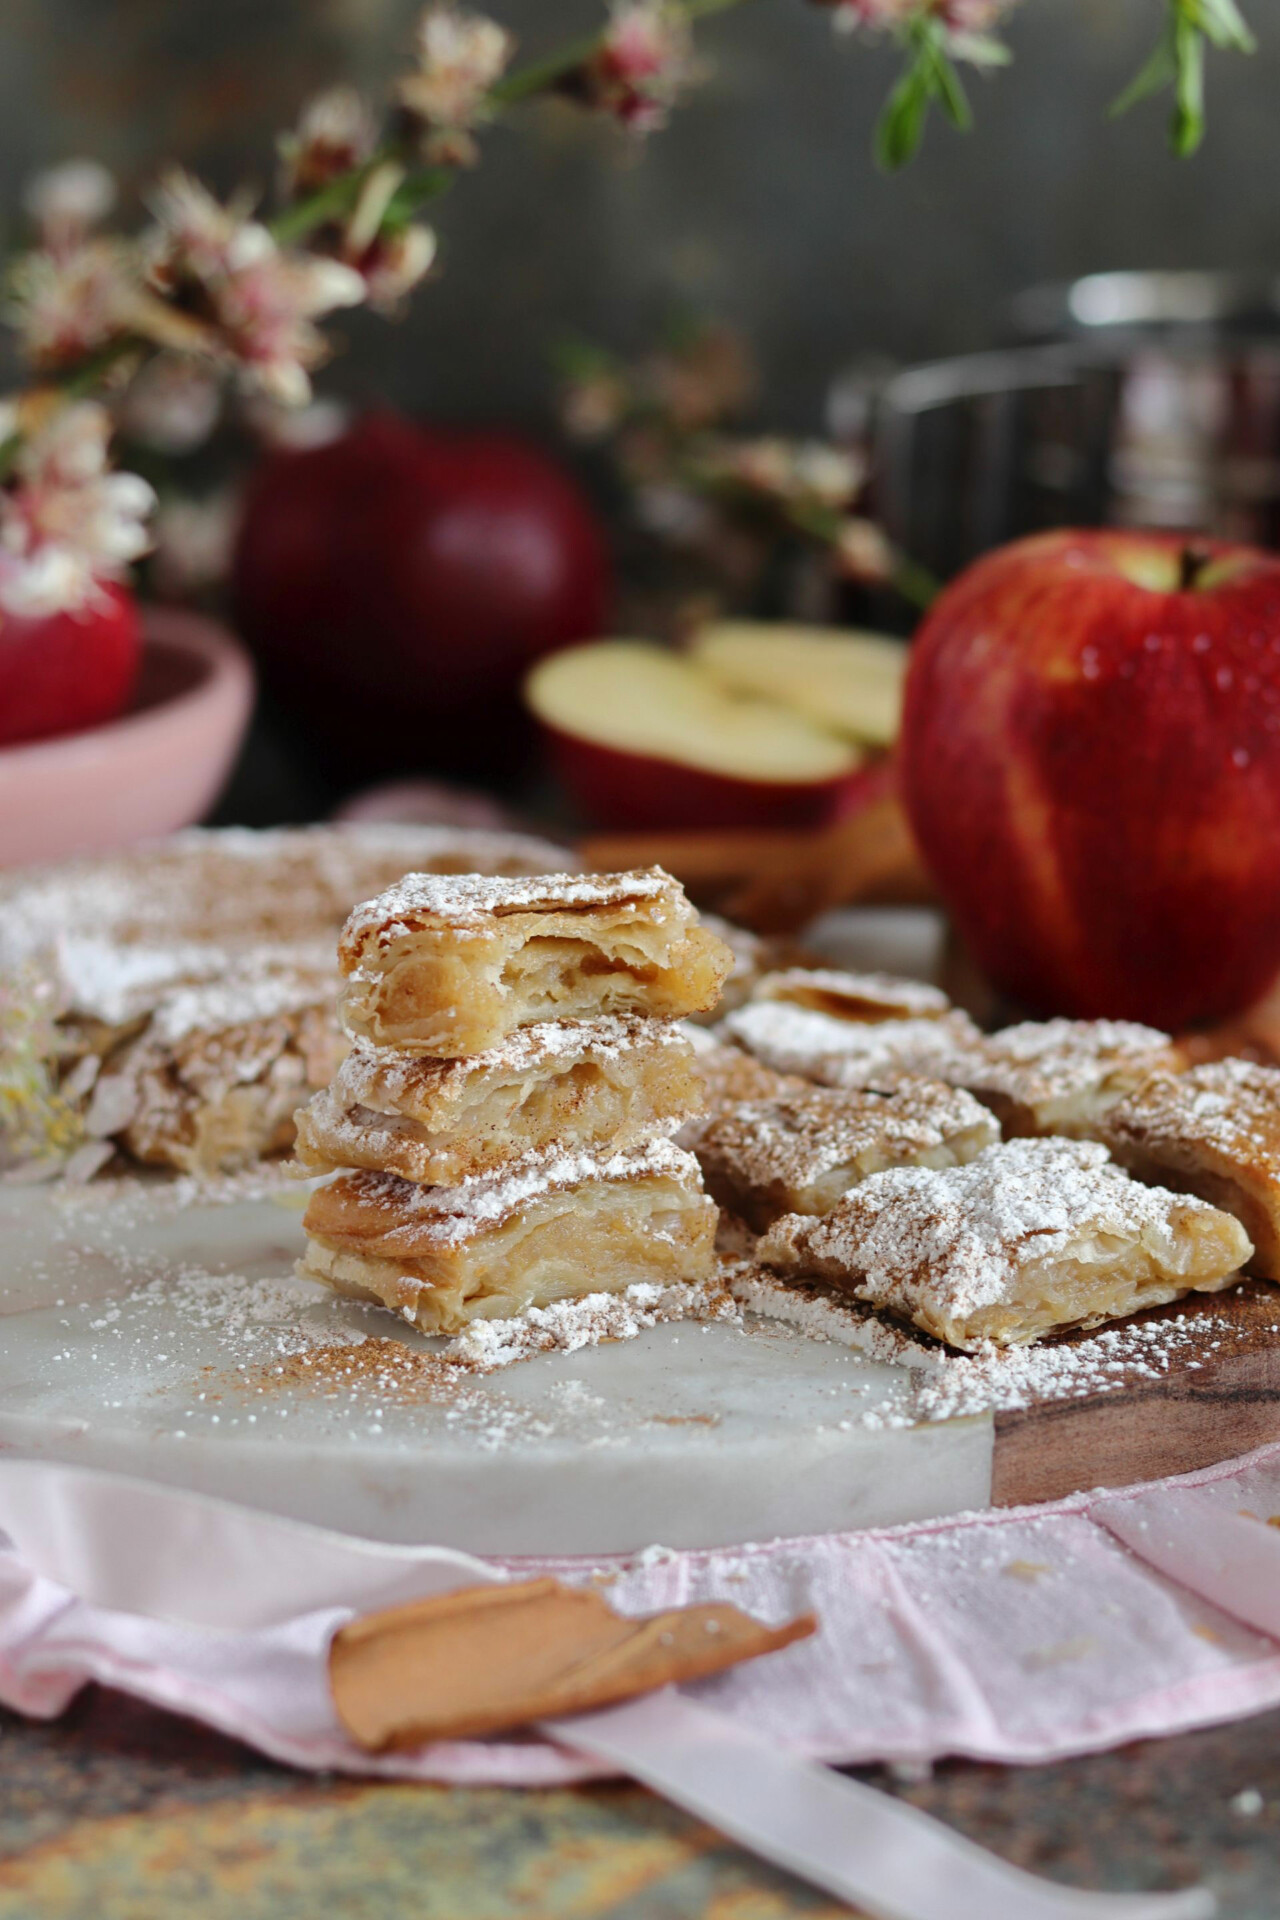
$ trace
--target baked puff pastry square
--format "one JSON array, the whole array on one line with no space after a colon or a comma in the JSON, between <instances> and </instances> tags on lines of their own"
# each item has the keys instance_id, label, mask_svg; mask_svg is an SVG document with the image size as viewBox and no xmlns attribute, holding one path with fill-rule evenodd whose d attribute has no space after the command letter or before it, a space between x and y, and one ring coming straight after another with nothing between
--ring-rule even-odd
<instances>
[{"instance_id":1,"label":"baked puff pastry square","mask_svg":"<svg viewBox=\"0 0 1280 1920\"><path fill-rule=\"evenodd\" d=\"M746 1103L712 1118L695 1147L709 1191L729 1211L759 1233L786 1212L820 1216L835 1206L849 1189L873 1174L895 1166L938 1168L966 1163L1000 1137L992 1115L967 1093L936 1082L904 1082L891 1093L837 1090L807 1085L772 1099Z\"/></svg>"},{"instance_id":2,"label":"baked puff pastry square","mask_svg":"<svg viewBox=\"0 0 1280 1920\"><path fill-rule=\"evenodd\" d=\"M908 1319L933 1337L961 1350L1026 1344L1056 1329L1092 1326L1176 1299L1189 1291L1217 1291L1231 1284L1252 1253L1252 1243L1236 1218L1198 1199L1132 1181L1099 1143L1046 1138L1017 1140L989 1147L967 1165L940 1170L898 1168L873 1175L852 1190L826 1216L786 1215L757 1244L757 1258L784 1275L833 1281L860 1299Z\"/></svg>"},{"instance_id":3,"label":"baked puff pastry square","mask_svg":"<svg viewBox=\"0 0 1280 1920\"><path fill-rule=\"evenodd\" d=\"M1267 1279L1280 1280L1280 1070L1242 1059L1228 1058L1176 1076L1164 1074L1149 1078L1138 1091L1111 1108L1100 1131L1115 1158L1141 1180L1192 1193L1235 1216L1255 1245L1250 1271Z\"/></svg>"},{"instance_id":4,"label":"baked puff pastry square","mask_svg":"<svg viewBox=\"0 0 1280 1920\"><path fill-rule=\"evenodd\" d=\"M657 867L644 871L604 875L555 874L528 879L413 874L350 914L339 944L339 963L344 979L339 1008L345 1029L353 1039L444 1057L461 1057L494 1047L516 1028L551 1019L588 1019L625 1013L677 1019L712 1007L734 962L726 945L702 925L677 881Z\"/></svg>"},{"instance_id":5,"label":"baked puff pastry square","mask_svg":"<svg viewBox=\"0 0 1280 1920\"><path fill-rule=\"evenodd\" d=\"M759 1001L772 1001L798 1006L845 1020L877 1022L886 1020L937 1019L953 1010L948 996L932 984L878 972L862 972L797 966L764 973L755 983L749 998Z\"/></svg>"},{"instance_id":6,"label":"baked puff pastry square","mask_svg":"<svg viewBox=\"0 0 1280 1920\"><path fill-rule=\"evenodd\" d=\"M704 1096L691 1044L676 1027L633 1016L612 1016L597 1021L540 1023L520 1029L486 1052L454 1061L355 1044L327 1089L297 1114L297 1153L303 1163L315 1169L382 1168L423 1185L450 1184L528 1156L553 1150L624 1151L651 1135L673 1133L701 1109Z\"/></svg>"},{"instance_id":7,"label":"baked puff pastry square","mask_svg":"<svg viewBox=\"0 0 1280 1920\"><path fill-rule=\"evenodd\" d=\"M428 1333L455 1333L475 1319L510 1319L529 1309L597 1293L621 1293L634 1284L704 1284L713 1274L717 1208L701 1188L696 1160L664 1139L627 1155L561 1155L447 1187L420 1187L391 1174L362 1171L341 1174L312 1193L303 1221L309 1239L300 1272L350 1297L384 1304Z\"/></svg>"},{"instance_id":8,"label":"baked puff pastry square","mask_svg":"<svg viewBox=\"0 0 1280 1920\"><path fill-rule=\"evenodd\" d=\"M877 1021L844 1018L798 1004L765 1000L751 1002L727 1016L716 1029L717 1034L744 1049L766 1067L825 1085L846 1088L889 1086L904 1075L961 1084L983 1042L979 1028L962 1012L955 1010L931 1017L891 1018Z\"/></svg>"},{"instance_id":9,"label":"baked puff pastry square","mask_svg":"<svg viewBox=\"0 0 1280 1920\"><path fill-rule=\"evenodd\" d=\"M1110 1109L1156 1072L1179 1072L1187 1061L1167 1033L1125 1021L1055 1019L1044 1022L1024 1022L987 1036L967 1066L963 1064L954 1077L994 1111L1007 1137L1039 1134L1095 1138Z\"/></svg>"}]
</instances>

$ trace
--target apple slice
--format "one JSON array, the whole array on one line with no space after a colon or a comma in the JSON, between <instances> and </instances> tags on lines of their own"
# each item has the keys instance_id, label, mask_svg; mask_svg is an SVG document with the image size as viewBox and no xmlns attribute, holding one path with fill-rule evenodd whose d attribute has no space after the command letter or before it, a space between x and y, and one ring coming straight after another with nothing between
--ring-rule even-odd
<instances>
[{"instance_id":1,"label":"apple slice","mask_svg":"<svg viewBox=\"0 0 1280 1920\"><path fill-rule=\"evenodd\" d=\"M692 657L727 690L777 700L833 732L879 748L893 744L899 732L908 649L902 642L869 633L770 623L716 623L701 630L692 643Z\"/></svg>"},{"instance_id":2,"label":"apple slice","mask_svg":"<svg viewBox=\"0 0 1280 1920\"><path fill-rule=\"evenodd\" d=\"M801 715L765 701L729 693L696 662L653 645L619 639L558 652L540 664L526 682L526 700L549 737L559 772L583 812L597 826L636 829L799 827L822 824L838 816L863 760L857 748Z\"/></svg>"}]
</instances>

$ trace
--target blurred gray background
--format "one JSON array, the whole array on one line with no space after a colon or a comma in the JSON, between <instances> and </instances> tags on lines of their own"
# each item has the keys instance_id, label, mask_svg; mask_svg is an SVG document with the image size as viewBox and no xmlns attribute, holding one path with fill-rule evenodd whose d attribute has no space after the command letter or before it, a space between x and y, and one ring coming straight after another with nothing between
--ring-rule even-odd
<instances>
[{"instance_id":1,"label":"blurred gray background","mask_svg":"<svg viewBox=\"0 0 1280 1920\"><path fill-rule=\"evenodd\" d=\"M1162 101L1111 124L1105 108L1149 50L1164 14L1160 0L1024 0L1008 24L1016 68L969 82L979 124L966 138L937 123L908 173L886 179L870 161L871 126L896 67L890 49L833 33L828 14L802 0L752 0L699 33L715 73L663 132L642 146L566 107L533 107L487 136L484 163L439 208L442 273L396 328L361 314L343 325L348 348L321 380L331 392L382 395L437 416L549 423L551 345L571 330L625 351L647 346L674 309L709 311L740 326L755 344L766 374L762 416L793 431L817 426L828 380L855 355L881 351L903 361L984 346L1006 334L1009 296L1030 282L1119 266L1267 269L1279 262L1280 28L1274 0L1244 0L1261 47L1252 61L1220 54L1209 63L1210 134L1199 157L1183 164L1168 155ZM244 177L267 184L273 137L313 89L346 76L377 92L405 59L416 0L9 0L0 19L0 198L11 221L25 173L76 152L108 160L133 201L162 158L179 157L225 190ZM529 58L599 21L597 0L491 0Z\"/></svg>"}]
</instances>

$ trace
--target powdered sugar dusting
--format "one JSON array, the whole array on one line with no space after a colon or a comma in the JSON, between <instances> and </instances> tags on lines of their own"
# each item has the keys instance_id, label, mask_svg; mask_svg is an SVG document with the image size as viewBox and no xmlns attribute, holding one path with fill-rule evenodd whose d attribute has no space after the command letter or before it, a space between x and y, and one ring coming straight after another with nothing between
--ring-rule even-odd
<instances>
[{"instance_id":1,"label":"powdered sugar dusting","mask_svg":"<svg viewBox=\"0 0 1280 1920\"><path fill-rule=\"evenodd\" d=\"M1135 1078L1176 1063L1171 1036L1147 1026L1123 1021L1078 1021L1055 1019L1045 1022L1026 1022L997 1031L984 1042L970 1085L1030 1103L1064 1097L1089 1089L1107 1076L1122 1073Z\"/></svg>"},{"instance_id":2,"label":"powdered sugar dusting","mask_svg":"<svg viewBox=\"0 0 1280 1920\"><path fill-rule=\"evenodd\" d=\"M858 1088L891 1083L905 1074L962 1084L972 1052L981 1048L982 1035L965 1014L956 1011L936 1017L872 1022L845 1020L812 1009L777 1001L752 1002L728 1015L717 1030L775 1071L796 1074L828 1085Z\"/></svg>"},{"instance_id":3,"label":"powdered sugar dusting","mask_svg":"<svg viewBox=\"0 0 1280 1920\"><path fill-rule=\"evenodd\" d=\"M810 1337L845 1346L881 1363L934 1372L948 1363L944 1348L880 1317L873 1309L821 1281L786 1282L749 1259L741 1259L726 1274L727 1289L744 1309L768 1319L781 1321Z\"/></svg>"},{"instance_id":4,"label":"powdered sugar dusting","mask_svg":"<svg viewBox=\"0 0 1280 1920\"><path fill-rule=\"evenodd\" d=\"M514 1030L495 1046L474 1055L445 1059L402 1053L357 1040L334 1078L333 1092L341 1102L376 1107L388 1099L399 1109L410 1110L427 1099L455 1099L468 1084L488 1076L516 1076L579 1061L616 1061L642 1047L686 1053L691 1049L683 1032L665 1024L638 1016L603 1016L590 1021L544 1021Z\"/></svg>"},{"instance_id":5,"label":"powdered sugar dusting","mask_svg":"<svg viewBox=\"0 0 1280 1920\"><path fill-rule=\"evenodd\" d=\"M442 1358L475 1372L492 1372L546 1351L574 1352L587 1345L629 1339L660 1323L683 1319L738 1324L741 1312L721 1283L665 1285L641 1281L618 1293L599 1292L528 1309L519 1317L502 1320L475 1319L445 1347Z\"/></svg>"},{"instance_id":6,"label":"powdered sugar dusting","mask_svg":"<svg viewBox=\"0 0 1280 1920\"><path fill-rule=\"evenodd\" d=\"M746 1311L787 1324L808 1337L848 1347L867 1358L905 1369L905 1376L889 1409L890 1420L907 1424L963 1418L1109 1394L1135 1384L1158 1382L1211 1349L1250 1339L1250 1329L1201 1302L1195 1309L1135 1319L1086 1333L1056 1338L1036 1346L990 1347L971 1355L954 1354L917 1330L883 1319L873 1309L820 1282L789 1283L745 1260L726 1276L730 1292ZM884 1416L877 1410L871 1423L881 1424Z\"/></svg>"},{"instance_id":7,"label":"powdered sugar dusting","mask_svg":"<svg viewBox=\"0 0 1280 1920\"><path fill-rule=\"evenodd\" d=\"M777 1181L791 1189L803 1189L834 1168L849 1167L852 1178L860 1158L875 1153L890 1160L942 1149L966 1135L976 1136L979 1145L992 1144L998 1135L990 1114L967 1093L936 1082L904 1081L890 1093L810 1087L769 1100L744 1103L713 1118L698 1141L701 1164L725 1168L739 1184L760 1190Z\"/></svg>"},{"instance_id":8,"label":"powdered sugar dusting","mask_svg":"<svg viewBox=\"0 0 1280 1920\"><path fill-rule=\"evenodd\" d=\"M232 1027L270 1019L311 1006L331 1007L334 997L332 969L322 973L268 973L258 976L248 971L238 979L210 981L202 985L175 989L166 995L156 1009L147 1037L151 1045L173 1046L193 1033L216 1034Z\"/></svg>"},{"instance_id":9,"label":"powdered sugar dusting","mask_svg":"<svg viewBox=\"0 0 1280 1920\"><path fill-rule=\"evenodd\" d=\"M431 925L463 929L482 928L488 919L513 913L559 912L616 907L638 902L683 903L683 891L660 867L624 873L585 875L558 872L532 877L498 876L478 873L462 874L410 873L379 895L356 906L347 919L340 946L344 952L354 950L370 935L389 942L416 928Z\"/></svg>"},{"instance_id":10,"label":"powdered sugar dusting","mask_svg":"<svg viewBox=\"0 0 1280 1920\"><path fill-rule=\"evenodd\" d=\"M961 1323L979 1310L1014 1301L1022 1275L1056 1258L1098 1258L1093 1249L1132 1244L1135 1238L1176 1272L1182 1264L1174 1239L1178 1222L1195 1213L1224 1219L1204 1202L1138 1185L1108 1159L1106 1148L1096 1143L1034 1138L990 1146L966 1166L937 1170L893 1169L873 1175L852 1190L830 1214L818 1219L792 1214L777 1223L759 1244L760 1258L783 1270L847 1276L861 1294L902 1313Z\"/></svg>"},{"instance_id":11,"label":"powdered sugar dusting","mask_svg":"<svg viewBox=\"0 0 1280 1920\"><path fill-rule=\"evenodd\" d=\"M793 967L764 974L756 983L750 996L754 1000L793 1003L844 1018L878 1020L889 1018L937 1017L952 1010L947 995L931 984L881 972L858 972L834 969Z\"/></svg>"},{"instance_id":12,"label":"powdered sugar dusting","mask_svg":"<svg viewBox=\"0 0 1280 1920\"><path fill-rule=\"evenodd\" d=\"M356 1204L387 1213L388 1225L407 1224L425 1240L444 1245L459 1244L483 1227L505 1219L540 1196L592 1182L622 1182L665 1176L694 1191L702 1188L697 1160L666 1137L658 1137L631 1151L613 1154L576 1152L533 1155L497 1173L470 1176L454 1186L422 1187L387 1172L362 1171L337 1174L329 1183L340 1201L348 1195Z\"/></svg>"},{"instance_id":13,"label":"powdered sugar dusting","mask_svg":"<svg viewBox=\"0 0 1280 1920\"><path fill-rule=\"evenodd\" d=\"M60 1005L67 1011L112 1025L124 1025L156 1007L162 998L183 987L193 991L202 984L225 984L229 976L249 971L255 981L265 975L337 980L332 942L326 938L295 942L254 942L250 948L227 943L176 942L172 945L124 944L103 939L69 936L58 940L50 958Z\"/></svg>"},{"instance_id":14,"label":"powdered sugar dusting","mask_svg":"<svg viewBox=\"0 0 1280 1920\"><path fill-rule=\"evenodd\" d=\"M264 830L195 828L121 853L0 877L0 969L7 970L68 940L172 950L175 944L333 937L356 901L412 868L528 874L549 871L565 863L565 850L531 836L383 823Z\"/></svg>"},{"instance_id":15,"label":"powdered sugar dusting","mask_svg":"<svg viewBox=\"0 0 1280 1920\"><path fill-rule=\"evenodd\" d=\"M1231 1058L1200 1066L1180 1076L1157 1075L1109 1113L1106 1124L1107 1137L1121 1151L1127 1146L1180 1149L1188 1155L1198 1150L1242 1170L1252 1170L1274 1183L1280 1175L1280 1069Z\"/></svg>"}]
</instances>

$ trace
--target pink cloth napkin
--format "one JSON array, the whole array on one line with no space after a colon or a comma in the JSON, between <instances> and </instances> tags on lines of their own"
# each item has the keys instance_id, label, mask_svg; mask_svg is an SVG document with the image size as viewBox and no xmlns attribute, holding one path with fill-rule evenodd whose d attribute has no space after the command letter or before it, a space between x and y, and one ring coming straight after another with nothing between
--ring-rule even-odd
<instances>
[{"instance_id":1,"label":"pink cloth napkin","mask_svg":"<svg viewBox=\"0 0 1280 1920\"><path fill-rule=\"evenodd\" d=\"M1042 1508L991 1512L884 1530L702 1552L647 1551L629 1559L483 1563L454 1552L361 1542L192 1495L39 1462L0 1463L0 1527L13 1545L0 1555L0 1698L23 1713L53 1716L92 1678L201 1719L295 1766L479 1784L554 1785L609 1772L608 1764L537 1739L454 1742L378 1760L346 1741L330 1707L323 1660L331 1632L352 1613L492 1578L550 1573L569 1581L595 1580L626 1613L719 1597L773 1622L811 1608L822 1622L818 1637L687 1690L722 1717L807 1756L832 1762L930 1759L953 1753L1004 1762L1039 1762L1258 1712L1280 1702L1280 1527L1280 1445L1225 1466L1126 1492L1085 1494Z\"/></svg>"}]
</instances>

